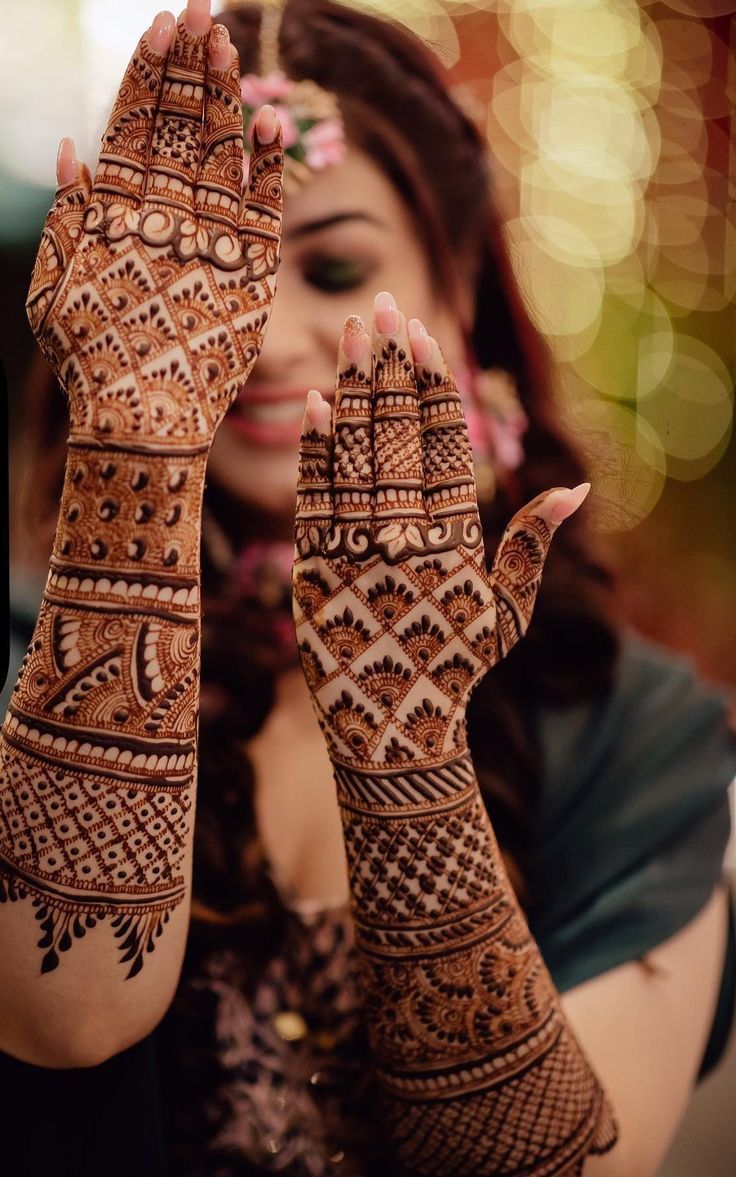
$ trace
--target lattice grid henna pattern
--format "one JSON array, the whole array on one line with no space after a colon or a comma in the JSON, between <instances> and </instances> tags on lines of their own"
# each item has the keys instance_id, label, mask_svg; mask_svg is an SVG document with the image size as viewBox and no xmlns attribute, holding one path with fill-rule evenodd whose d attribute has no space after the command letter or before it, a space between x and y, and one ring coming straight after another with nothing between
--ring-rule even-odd
<instances>
[{"instance_id":1,"label":"lattice grid henna pattern","mask_svg":"<svg viewBox=\"0 0 736 1177\"><path fill-rule=\"evenodd\" d=\"M368 1031L386 1102L385 1112L402 1172L421 1174L579 1175L588 1154L611 1149L617 1134L604 1093L564 1018L557 994L513 893L483 804L466 741L464 710L475 683L523 636L530 619L552 532L533 504L512 519L488 574L475 498L470 449L457 390L447 368L416 373L399 339L377 349L372 374L350 364L340 372L332 438L311 429L302 439L294 573L295 624L302 664L334 767L347 853L357 946L361 956Z\"/></svg>"},{"instance_id":2,"label":"lattice grid henna pattern","mask_svg":"<svg viewBox=\"0 0 736 1177\"><path fill-rule=\"evenodd\" d=\"M191 815L196 749L199 625L198 530L190 511L201 501L206 455L152 455L72 443L52 560L37 629L15 686L2 735L3 784L0 794L0 856L4 877L0 897L7 901L31 896L42 928L43 972L55 968L62 953L100 920L109 920L133 976L185 892L181 864Z\"/></svg>"},{"instance_id":3,"label":"lattice grid henna pattern","mask_svg":"<svg viewBox=\"0 0 736 1177\"><path fill-rule=\"evenodd\" d=\"M478 575L475 553L458 551L389 564L372 553L346 580L341 562L322 559L296 564L297 631L304 664L332 752L350 873L357 942L363 961L367 1022L399 1159L409 1172L447 1174L580 1174L586 1155L611 1149L617 1134L603 1092L559 1010L557 995L510 888L464 743L464 706L480 667L498 659L497 623ZM535 550L528 530L508 548L506 566L516 566L516 553ZM515 603L508 626L522 615Z\"/></svg>"}]
</instances>

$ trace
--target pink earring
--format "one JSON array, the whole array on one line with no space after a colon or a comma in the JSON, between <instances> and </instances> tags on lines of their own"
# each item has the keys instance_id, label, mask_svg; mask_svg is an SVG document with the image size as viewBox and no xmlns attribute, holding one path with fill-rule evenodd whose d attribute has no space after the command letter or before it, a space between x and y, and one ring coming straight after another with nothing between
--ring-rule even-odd
<instances>
[{"instance_id":1,"label":"pink earring","mask_svg":"<svg viewBox=\"0 0 736 1177\"><path fill-rule=\"evenodd\" d=\"M523 437L528 427L528 418L519 400L516 383L512 374L502 368L480 369L472 353L467 351L465 364L458 366L455 370L457 385L463 401L474 460L479 499L493 498L498 480L507 483L524 460Z\"/></svg>"}]
</instances>

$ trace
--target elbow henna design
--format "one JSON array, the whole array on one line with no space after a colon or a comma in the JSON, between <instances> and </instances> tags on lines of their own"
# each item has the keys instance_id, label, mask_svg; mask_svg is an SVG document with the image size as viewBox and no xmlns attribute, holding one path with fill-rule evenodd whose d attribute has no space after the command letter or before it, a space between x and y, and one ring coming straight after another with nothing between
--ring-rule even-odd
<instances>
[{"instance_id":1,"label":"elbow henna design","mask_svg":"<svg viewBox=\"0 0 736 1177\"><path fill-rule=\"evenodd\" d=\"M282 154L280 142L254 148L245 190L238 62L222 72L207 68L207 36L191 36L181 20L168 58L155 54L142 38L124 79L105 134L94 185L86 172L59 193L46 221L28 298L30 324L69 397L71 432L61 512L40 617L15 687L0 741L0 901L31 900L41 926L42 972L54 970L62 953L98 923L109 922L133 977L187 891L183 868L193 813L200 649L199 544L205 465L216 428L257 359L274 292L280 234Z\"/></svg>"},{"instance_id":2,"label":"elbow henna design","mask_svg":"<svg viewBox=\"0 0 736 1177\"><path fill-rule=\"evenodd\" d=\"M552 530L534 502L514 517L502 540L490 575L486 572L468 439L457 388L437 349L428 367L415 371L407 338L377 337L374 363L341 365L332 437L311 430L302 437L294 574L295 624L303 668L334 765L348 859L357 945L361 956L368 1027L394 1148L405 1172L426 1174L580 1174L586 1155L612 1148L617 1134L605 1096L564 1018L556 992L514 895L480 795L465 737L464 710L473 685L521 638L530 619Z\"/></svg>"}]
</instances>

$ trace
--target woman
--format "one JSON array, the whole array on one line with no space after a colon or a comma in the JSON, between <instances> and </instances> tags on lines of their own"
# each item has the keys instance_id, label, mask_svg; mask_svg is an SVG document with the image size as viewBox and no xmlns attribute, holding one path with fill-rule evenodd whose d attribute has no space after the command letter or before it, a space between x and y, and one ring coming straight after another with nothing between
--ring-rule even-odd
<instances>
[{"instance_id":1,"label":"woman","mask_svg":"<svg viewBox=\"0 0 736 1177\"><path fill-rule=\"evenodd\" d=\"M662 654L615 632L606 585L575 512L583 496L580 464L552 418L538 347L514 293L488 200L487 166L479 136L448 95L438 68L408 34L330 3L294 1L279 23L249 5L226 14L236 55L202 3L191 0L181 21L160 14L134 56L105 135L95 181L62 149L59 198L50 216L28 298L32 326L68 396L71 431L46 599L4 725L2 1044L19 1107L42 1107L51 1147L23 1138L30 1172L68 1150L70 1171L141 1171L182 1173L475 1172L653 1173L666 1149L704 1056L717 1052L730 1011L715 1017L726 942L726 901L719 882L734 754L719 701ZM301 451L293 593L298 653L284 616L293 595L280 568L293 530L296 454L305 390L311 386ZM486 573L467 440L452 371L465 388L480 471L482 525L495 568ZM251 118L269 86L282 109L281 129L268 104L258 113L248 183L241 197L241 97ZM511 372L522 404L509 393L492 421L482 408L480 369ZM193 822L200 584L204 603L197 824ZM568 517L553 545L530 634L501 662L529 621L551 532ZM335 426L319 392L331 395L339 339ZM280 261L282 144L288 129L284 214ZM195 876L190 927L187 885L194 838Z\"/></svg>"}]
</instances>

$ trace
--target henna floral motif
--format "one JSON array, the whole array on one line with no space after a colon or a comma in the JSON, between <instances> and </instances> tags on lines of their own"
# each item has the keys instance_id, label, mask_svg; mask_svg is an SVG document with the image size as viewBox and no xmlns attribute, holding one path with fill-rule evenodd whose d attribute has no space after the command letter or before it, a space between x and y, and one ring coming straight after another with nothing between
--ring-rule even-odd
<instances>
[{"instance_id":1,"label":"henna floral motif","mask_svg":"<svg viewBox=\"0 0 736 1177\"><path fill-rule=\"evenodd\" d=\"M31 326L70 399L71 433L60 515L40 617L15 687L0 741L0 902L31 901L40 925L43 973L57 968L62 954L100 923L111 928L130 977L136 975L185 893L184 857L193 815L200 649L199 546L205 465L216 428L258 356L274 292L281 214L281 145L255 146L245 192L238 63L220 71L207 66L207 35L192 36L181 19L166 59L141 41L126 73L108 124L93 185L87 171L59 193L46 222L26 304ZM320 680L320 658L315 647L313 683Z\"/></svg>"},{"instance_id":2,"label":"henna floral motif","mask_svg":"<svg viewBox=\"0 0 736 1177\"><path fill-rule=\"evenodd\" d=\"M371 1048L385 1095L387 1121L402 1171L420 1174L579 1175L587 1155L612 1148L617 1134L605 1096L564 1018L554 988L516 900L482 801L465 739L465 708L474 685L526 632L552 533L537 500L514 517L501 542L490 573L486 571L467 433L455 384L440 354L434 366L415 369L404 334L394 338L374 337L374 366L344 365L339 372L333 435L323 437L314 429L303 438L297 509L294 612L304 669L333 763L347 851L358 948L361 954Z\"/></svg>"}]
</instances>

